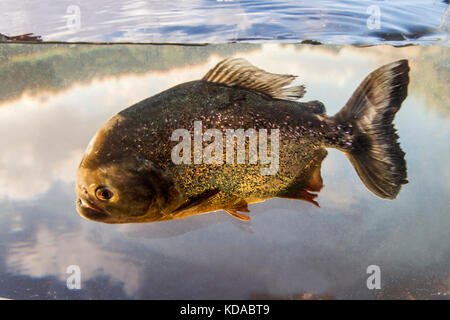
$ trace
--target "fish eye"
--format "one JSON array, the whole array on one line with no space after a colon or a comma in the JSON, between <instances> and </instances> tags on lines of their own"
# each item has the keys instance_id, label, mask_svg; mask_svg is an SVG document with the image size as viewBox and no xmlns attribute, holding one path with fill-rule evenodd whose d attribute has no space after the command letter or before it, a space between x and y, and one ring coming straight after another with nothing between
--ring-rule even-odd
<instances>
[{"instance_id":1,"label":"fish eye","mask_svg":"<svg viewBox=\"0 0 450 320\"><path fill-rule=\"evenodd\" d=\"M114 195L114 194L112 191L105 187L98 187L95 192L95 194L98 199L103 201L107 201L111 199Z\"/></svg>"}]
</instances>

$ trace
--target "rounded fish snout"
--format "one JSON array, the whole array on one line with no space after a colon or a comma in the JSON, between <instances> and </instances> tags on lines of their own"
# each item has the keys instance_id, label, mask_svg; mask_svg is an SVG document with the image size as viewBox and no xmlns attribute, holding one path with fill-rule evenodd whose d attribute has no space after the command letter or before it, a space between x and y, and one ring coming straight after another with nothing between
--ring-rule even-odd
<instances>
[{"instance_id":1,"label":"rounded fish snout","mask_svg":"<svg viewBox=\"0 0 450 320\"><path fill-rule=\"evenodd\" d=\"M100 221L104 221L106 219L111 216L109 214L95 207L81 198L78 198L76 204L77 210L80 215L88 220Z\"/></svg>"}]
</instances>

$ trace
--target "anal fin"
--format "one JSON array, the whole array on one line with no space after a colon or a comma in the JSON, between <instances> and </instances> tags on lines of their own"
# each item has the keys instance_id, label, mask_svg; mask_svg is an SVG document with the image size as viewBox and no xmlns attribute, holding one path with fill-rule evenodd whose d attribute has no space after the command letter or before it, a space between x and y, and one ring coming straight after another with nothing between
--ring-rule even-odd
<instances>
[{"instance_id":1,"label":"anal fin","mask_svg":"<svg viewBox=\"0 0 450 320\"><path fill-rule=\"evenodd\" d=\"M302 175L297 178L295 182L290 185L288 189L282 192L277 196L281 198L297 200L302 200L313 204L320 208L319 203L313 199L317 198L317 194L308 191L318 192L322 189L323 185L321 174L321 164L328 152L324 149L318 149L316 155L305 167Z\"/></svg>"},{"instance_id":2,"label":"anal fin","mask_svg":"<svg viewBox=\"0 0 450 320\"><path fill-rule=\"evenodd\" d=\"M275 74L265 71L254 66L244 59L240 58L228 58L221 61L202 78L204 81L224 84L231 87L240 87L260 93L276 99L280 99L294 101L303 97L306 91L304 85L293 86L289 86L297 76L291 75Z\"/></svg>"},{"instance_id":3,"label":"anal fin","mask_svg":"<svg viewBox=\"0 0 450 320\"><path fill-rule=\"evenodd\" d=\"M314 200L317 196L317 194L311 193L304 189L302 189L295 193L285 193L277 197L282 198L294 200L302 200L311 203L320 208L320 206L318 202Z\"/></svg>"}]
</instances>

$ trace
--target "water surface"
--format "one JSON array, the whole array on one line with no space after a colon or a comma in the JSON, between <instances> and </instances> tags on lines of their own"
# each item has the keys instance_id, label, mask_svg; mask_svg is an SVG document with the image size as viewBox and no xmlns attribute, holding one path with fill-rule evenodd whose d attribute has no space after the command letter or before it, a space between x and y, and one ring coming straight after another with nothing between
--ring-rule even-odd
<instances>
[{"instance_id":1,"label":"water surface","mask_svg":"<svg viewBox=\"0 0 450 320\"><path fill-rule=\"evenodd\" d=\"M85 0L74 1L70 0L50 1L2 0L2 18L0 22L0 32L9 35L16 35L32 32L42 36L45 41L138 42L163 42L202 43L238 41L251 42L257 41L296 42L310 40L333 44L373 44L388 43L396 45L419 44L431 44L448 45L449 16L448 1L428 0L402 0L398 1L376 0L357 1L353 0L339 1L320 0L316 1L281 0L272 1L228 0L182 0L173 2L160 0L130 1L99 0L94 2Z\"/></svg>"}]
</instances>

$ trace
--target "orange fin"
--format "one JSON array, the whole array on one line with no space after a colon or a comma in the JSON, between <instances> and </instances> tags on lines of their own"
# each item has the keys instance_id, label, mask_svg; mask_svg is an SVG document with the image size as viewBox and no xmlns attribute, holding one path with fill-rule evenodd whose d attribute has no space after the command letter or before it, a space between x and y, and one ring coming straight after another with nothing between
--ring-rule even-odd
<instances>
[{"instance_id":1,"label":"orange fin","mask_svg":"<svg viewBox=\"0 0 450 320\"><path fill-rule=\"evenodd\" d=\"M188 209L192 208L196 206L209 200L218 194L221 191L218 189L211 189L213 190L208 190L196 196L190 198L180 206L178 208L171 212L171 213L175 213Z\"/></svg>"},{"instance_id":2,"label":"orange fin","mask_svg":"<svg viewBox=\"0 0 450 320\"><path fill-rule=\"evenodd\" d=\"M247 215L239 213L237 211L230 209L224 209L225 211L233 217L238 219L242 221L249 221L251 218Z\"/></svg>"},{"instance_id":3,"label":"orange fin","mask_svg":"<svg viewBox=\"0 0 450 320\"><path fill-rule=\"evenodd\" d=\"M318 202L313 199L317 197L317 194L312 193L308 192L306 189L302 189L296 193L286 193L277 197L282 198L294 200L302 200L313 204L320 208L320 206Z\"/></svg>"},{"instance_id":4,"label":"orange fin","mask_svg":"<svg viewBox=\"0 0 450 320\"><path fill-rule=\"evenodd\" d=\"M243 212L251 212L248 208L248 203L244 200L241 199L230 207L224 209L227 213L236 218L243 221L249 221L250 217L247 215L240 213L238 213L238 211Z\"/></svg>"},{"instance_id":5,"label":"orange fin","mask_svg":"<svg viewBox=\"0 0 450 320\"><path fill-rule=\"evenodd\" d=\"M315 205L320 208L320 206L318 202L313 199L317 197L317 194L310 193L306 190L302 190L301 189L300 194L302 198L302 199Z\"/></svg>"}]
</instances>

